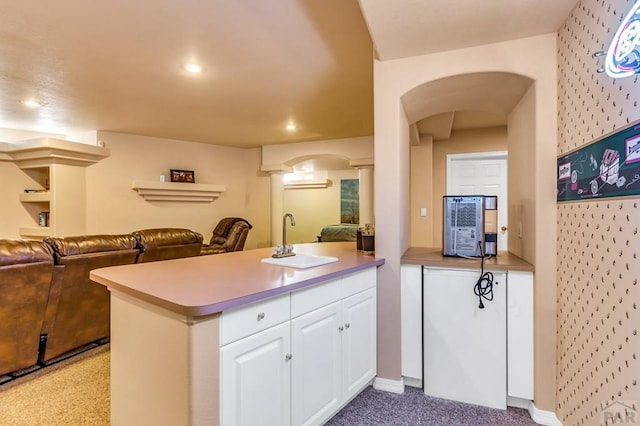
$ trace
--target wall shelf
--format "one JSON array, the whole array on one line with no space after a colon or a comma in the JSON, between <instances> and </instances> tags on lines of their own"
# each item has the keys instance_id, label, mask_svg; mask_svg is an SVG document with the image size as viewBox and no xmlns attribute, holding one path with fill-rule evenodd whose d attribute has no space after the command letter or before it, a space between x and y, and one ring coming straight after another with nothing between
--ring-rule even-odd
<instances>
[{"instance_id":1,"label":"wall shelf","mask_svg":"<svg viewBox=\"0 0 640 426\"><path fill-rule=\"evenodd\" d=\"M95 163L110 156L110 152L108 148L67 141L51 138L40 138L38 139L27 140L11 144L3 143L0 147L0 160L5 159L10 160L17 164L20 168L37 168L51 165L52 164L61 164L85 167Z\"/></svg>"},{"instance_id":2,"label":"wall shelf","mask_svg":"<svg viewBox=\"0 0 640 426\"><path fill-rule=\"evenodd\" d=\"M169 201L192 202L211 202L218 198L226 189L225 185L206 184L167 182L145 181L137 181L133 180L131 185L132 189L136 191L142 198L148 201Z\"/></svg>"},{"instance_id":3,"label":"wall shelf","mask_svg":"<svg viewBox=\"0 0 640 426\"><path fill-rule=\"evenodd\" d=\"M35 237L42 238L47 237L53 235L53 231L51 227L22 227L18 229L20 235L26 237Z\"/></svg>"},{"instance_id":4,"label":"wall shelf","mask_svg":"<svg viewBox=\"0 0 640 426\"><path fill-rule=\"evenodd\" d=\"M19 167L33 181L25 184L25 189L36 189L42 192L27 193L19 192L19 199L30 218L30 226L18 228L19 235L23 237L42 238L49 236L81 235L86 232L86 168L108 157L111 153L108 148L53 138L46 137L20 141L13 143L0 142L0 161L10 161ZM44 211L49 212L49 227L39 227L39 215Z\"/></svg>"},{"instance_id":5,"label":"wall shelf","mask_svg":"<svg viewBox=\"0 0 640 426\"><path fill-rule=\"evenodd\" d=\"M51 199L51 195L49 191L45 192L29 193L19 193L19 201L25 203L36 203L49 202Z\"/></svg>"}]
</instances>

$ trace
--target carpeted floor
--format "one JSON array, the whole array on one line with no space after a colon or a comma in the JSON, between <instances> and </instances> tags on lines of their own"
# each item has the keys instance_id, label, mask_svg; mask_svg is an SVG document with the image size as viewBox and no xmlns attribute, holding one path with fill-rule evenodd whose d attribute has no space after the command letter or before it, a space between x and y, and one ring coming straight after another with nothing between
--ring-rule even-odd
<instances>
[{"instance_id":1,"label":"carpeted floor","mask_svg":"<svg viewBox=\"0 0 640 426\"><path fill-rule=\"evenodd\" d=\"M537 425L530 417L527 410L510 407L506 410L499 410L426 396L421 389L406 386L404 394L397 394L376 390L370 386L325 425L330 426L419 426L482 426Z\"/></svg>"},{"instance_id":2,"label":"carpeted floor","mask_svg":"<svg viewBox=\"0 0 640 426\"><path fill-rule=\"evenodd\" d=\"M110 424L110 393L109 372L110 358L109 345L103 345L56 364L44 368L4 384L0 385L0 424L4 426L57 426L82 425L101 426Z\"/></svg>"},{"instance_id":3,"label":"carpeted floor","mask_svg":"<svg viewBox=\"0 0 640 426\"><path fill-rule=\"evenodd\" d=\"M78 425L105 426L110 424L110 393L109 372L110 358L109 345L104 345L57 364L44 368L19 379L0 385L0 424L4 426L57 426ZM375 390L369 387L326 424L330 426L419 426L462 426L535 425L526 410L511 408L507 410L499 410L428 397L419 389L406 386L404 395Z\"/></svg>"}]
</instances>

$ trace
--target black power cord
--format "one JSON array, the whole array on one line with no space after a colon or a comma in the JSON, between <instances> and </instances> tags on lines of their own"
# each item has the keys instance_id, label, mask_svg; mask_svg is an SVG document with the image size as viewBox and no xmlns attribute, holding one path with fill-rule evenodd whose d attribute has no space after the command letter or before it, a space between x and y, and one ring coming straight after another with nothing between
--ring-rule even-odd
<instances>
[{"instance_id":1,"label":"black power cord","mask_svg":"<svg viewBox=\"0 0 640 426\"><path fill-rule=\"evenodd\" d=\"M479 308L484 309L483 299L489 301L493 301L493 295L494 275L490 271L484 272L484 255L481 240L478 245L480 246L481 260L481 274L478 280L474 286L474 294L478 296L479 302Z\"/></svg>"}]
</instances>

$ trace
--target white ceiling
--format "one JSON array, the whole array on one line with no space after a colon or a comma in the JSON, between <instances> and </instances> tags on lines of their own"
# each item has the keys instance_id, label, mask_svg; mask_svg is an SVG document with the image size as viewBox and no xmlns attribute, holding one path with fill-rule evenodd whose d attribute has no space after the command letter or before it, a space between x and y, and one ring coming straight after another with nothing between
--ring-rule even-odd
<instances>
[{"instance_id":1,"label":"white ceiling","mask_svg":"<svg viewBox=\"0 0 640 426\"><path fill-rule=\"evenodd\" d=\"M63 133L91 130L103 130L251 148L267 144L366 136L373 134L373 43L379 59L386 60L557 31L578 0L359 0L181 0L115 0L98 2L23 0L3 2L0 20L0 127ZM181 67L192 59L204 66L201 76L188 75ZM46 104L42 109L28 109L19 103L31 97ZM290 120L299 127L292 133L284 128Z\"/></svg>"},{"instance_id":2,"label":"white ceiling","mask_svg":"<svg viewBox=\"0 0 640 426\"><path fill-rule=\"evenodd\" d=\"M236 146L258 146L264 144L363 136L373 134L373 46L356 0L179 0L121 0L97 1L5 0L0 12L0 127L37 129L65 133L72 129L96 129ZM187 75L181 67L190 60L198 61L206 70L201 76ZM48 105L36 111L23 107L19 101L32 97ZM290 120L298 125L297 132L288 132L284 127Z\"/></svg>"}]
</instances>

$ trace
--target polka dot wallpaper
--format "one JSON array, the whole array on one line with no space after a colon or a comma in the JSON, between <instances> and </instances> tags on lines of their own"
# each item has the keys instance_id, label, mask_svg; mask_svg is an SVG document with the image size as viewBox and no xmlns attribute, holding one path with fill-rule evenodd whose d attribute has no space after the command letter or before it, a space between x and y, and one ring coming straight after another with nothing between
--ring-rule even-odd
<instances>
[{"instance_id":1,"label":"polka dot wallpaper","mask_svg":"<svg viewBox=\"0 0 640 426\"><path fill-rule=\"evenodd\" d=\"M640 197L558 204L557 215L558 238L557 305L558 334L557 339L557 416L564 425L595 425L620 423L626 413L632 412L640 424L640 252ZM638 75L623 79L614 79L596 71L604 65L604 56L594 57L595 52L606 50L620 22L636 0L584 0L579 2L558 34L558 155L568 152L640 119L640 79Z\"/></svg>"}]
</instances>

